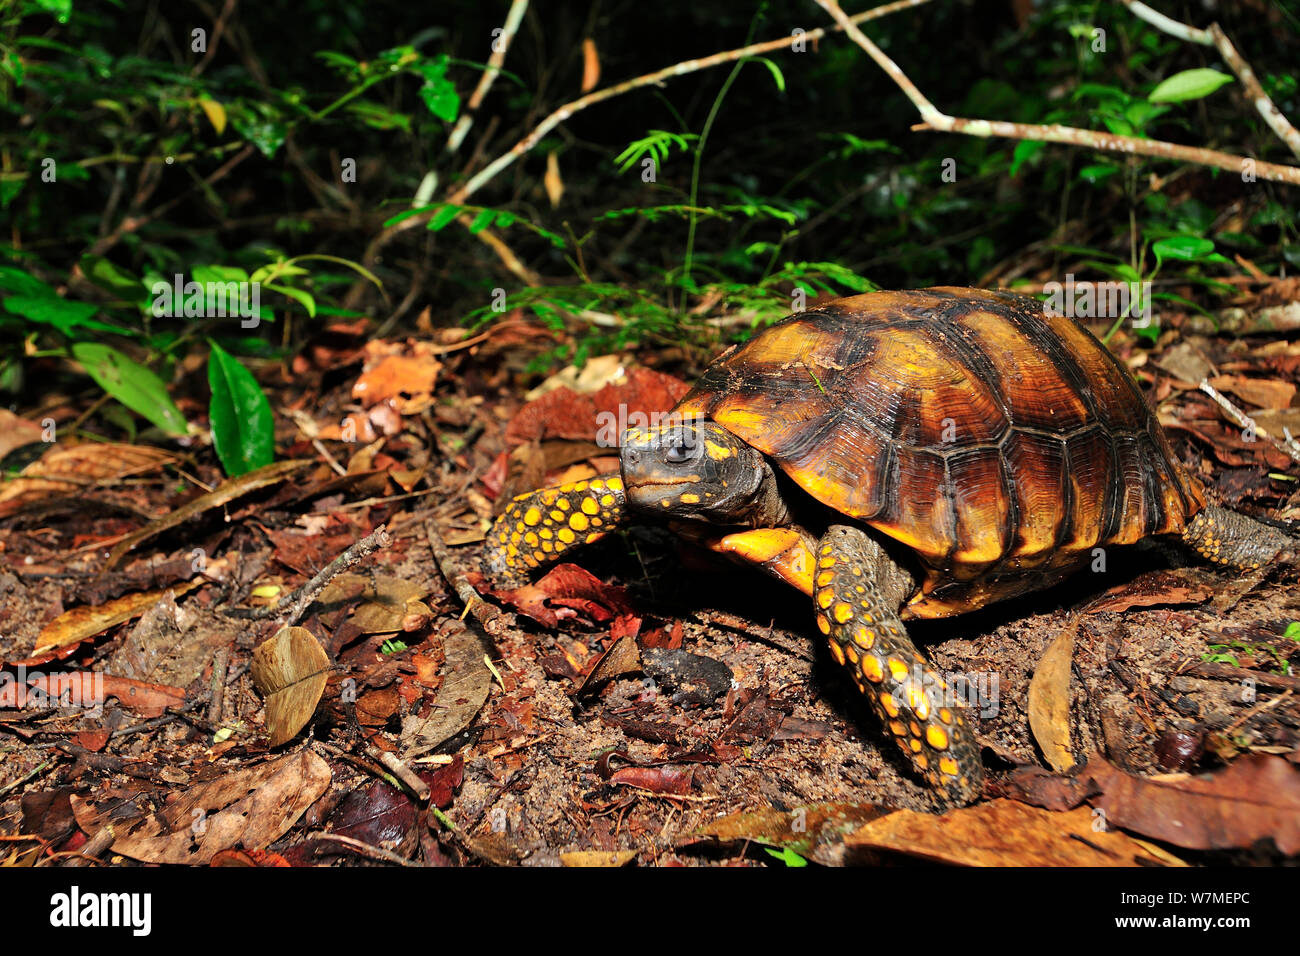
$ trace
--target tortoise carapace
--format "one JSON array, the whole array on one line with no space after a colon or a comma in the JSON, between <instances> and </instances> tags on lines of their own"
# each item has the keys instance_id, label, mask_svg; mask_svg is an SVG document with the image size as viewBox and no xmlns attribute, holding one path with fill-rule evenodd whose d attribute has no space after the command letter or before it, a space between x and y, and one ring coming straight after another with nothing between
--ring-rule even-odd
<instances>
[{"instance_id":1,"label":"tortoise carapace","mask_svg":"<svg viewBox=\"0 0 1300 956\"><path fill-rule=\"evenodd\" d=\"M664 423L625 433L619 473L523 495L511 501L489 534L484 562L496 581L512 584L578 545L594 541L633 515L668 520L674 529L711 549L756 565L811 597L815 623L916 771L952 802L967 802L979 793L984 775L969 713L910 641L904 620L954 615L1054 583L1089 561L1096 550L1156 535L1178 536L1205 558L1236 567L1258 567L1294 544L1288 535L1245 516L1206 504L1203 490L1175 458L1149 404L1117 359L1082 326L1020 295L957 288L855 295L788 317L717 359Z\"/></svg>"}]
</instances>

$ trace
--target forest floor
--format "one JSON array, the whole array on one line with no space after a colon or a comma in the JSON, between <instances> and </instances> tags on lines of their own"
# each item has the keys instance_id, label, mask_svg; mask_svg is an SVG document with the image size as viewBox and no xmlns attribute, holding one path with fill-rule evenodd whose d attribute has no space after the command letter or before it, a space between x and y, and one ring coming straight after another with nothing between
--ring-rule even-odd
<instances>
[{"instance_id":1,"label":"forest floor","mask_svg":"<svg viewBox=\"0 0 1300 956\"><path fill-rule=\"evenodd\" d=\"M31 866L91 856L103 863L282 864L773 865L922 859L954 863L1124 865L1282 862L1300 852L1300 589L1294 564L1244 575L1203 565L1173 542L1110 550L1104 572L1084 571L1058 587L960 617L914 625L916 639L942 670L985 675L985 706L977 723L989 779L981 802L949 813L910 772L816 635L807 599L646 526L606 537L528 589L490 594L477 557L498 502L533 487L594 476L617 467L616 452L591 440L595 414L666 411L701 365L673 347L596 359L525 394L520 369L554 345L551 334L515 318L472 340L454 331L380 343L345 325L326 329L288 364L265 366L260 377L277 415L281 465L225 483L208 445L40 440L46 418L71 435L96 396L64 393L7 414L0 457L26 470L0 487L0 856ZM1277 334L1207 334L1188 316L1173 316L1153 350L1120 335L1111 344L1146 388L1179 456L1216 501L1289 527L1300 521L1297 464L1264 435L1245 433L1196 385L1204 377L1269 435L1297 432L1300 345ZM383 524L387 532L328 575L314 601L287 609L278 603ZM1250 287L1243 301L1249 316L1287 296L1274 287ZM185 381L181 409L201 409L202 382ZM458 579L484 590L467 615Z\"/></svg>"}]
</instances>

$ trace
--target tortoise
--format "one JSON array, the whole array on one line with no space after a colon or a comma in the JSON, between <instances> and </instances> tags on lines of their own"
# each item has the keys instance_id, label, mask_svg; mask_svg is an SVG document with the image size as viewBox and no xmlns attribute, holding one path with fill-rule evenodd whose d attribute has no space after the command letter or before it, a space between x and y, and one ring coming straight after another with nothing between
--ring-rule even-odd
<instances>
[{"instance_id":1,"label":"tortoise","mask_svg":"<svg viewBox=\"0 0 1300 956\"><path fill-rule=\"evenodd\" d=\"M1281 530L1207 503L1203 489L1178 461L1142 392L1109 350L1073 318L1049 313L1037 300L1012 293L942 287L916 291L877 292L838 299L774 324L716 360L664 421L624 433L619 472L518 496L508 503L489 534L483 558L490 577L511 585L577 546L597 540L635 515L666 519L677 532L715 551L755 565L811 597L816 626L913 767L948 803L968 803L982 790L983 770L970 715L908 637L904 621L955 615L1055 583L1090 561L1100 549L1153 536L1177 536L1206 559L1237 568L1257 568L1293 545Z\"/></svg>"}]
</instances>

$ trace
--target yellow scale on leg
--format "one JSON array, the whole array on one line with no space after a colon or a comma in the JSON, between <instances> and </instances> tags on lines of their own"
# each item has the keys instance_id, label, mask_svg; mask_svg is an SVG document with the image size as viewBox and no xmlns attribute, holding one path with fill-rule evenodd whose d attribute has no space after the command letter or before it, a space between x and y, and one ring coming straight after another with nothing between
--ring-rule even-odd
<instances>
[{"instance_id":1,"label":"yellow scale on leg","mask_svg":"<svg viewBox=\"0 0 1300 956\"><path fill-rule=\"evenodd\" d=\"M624 484L618 475L606 475L525 494L514 498L495 522L489 534L486 559L490 568L516 580L528 570L538 568L555 560L570 548L594 542L619 525L622 519L625 506Z\"/></svg>"}]
</instances>

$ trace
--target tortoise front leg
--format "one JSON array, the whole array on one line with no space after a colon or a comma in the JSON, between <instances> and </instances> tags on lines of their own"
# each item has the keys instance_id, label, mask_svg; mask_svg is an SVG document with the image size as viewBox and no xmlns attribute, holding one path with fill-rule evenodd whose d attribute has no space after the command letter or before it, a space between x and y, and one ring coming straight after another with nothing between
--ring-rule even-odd
<instances>
[{"instance_id":1,"label":"tortoise front leg","mask_svg":"<svg viewBox=\"0 0 1300 956\"><path fill-rule=\"evenodd\" d=\"M1203 557L1213 562L1240 569L1254 569L1271 562L1281 554L1296 547L1296 540L1275 528L1233 511L1209 505L1196 515L1183 533L1183 540Z\"/></svg>"},{"instance_id":2,"label":"tortoise front leg","mask_svg":"<svg viewBox=\"0 0 1300 956\"><path fill-rule=\"evenodd\" d=\"M907 576L864 531L848 526L832 526L822 538L818 547L814 597L818 630L829 637L832 656L849 669L856 684L916 771L953 803L968 803L982 791L983 771L969 716L949 698L947 684L914 646L898 613Z\"/></svg>"},{"instance_id":3,"label":"tortoise front leg","mask_svg":"<svg viewBox=\"0 0 1300 956\"><path fill-rule=\"evenodd\" d=\"M516 496L495 522L487 538L484 561L490 576L500 584L517 585L527 582L527 572L553 562L573 547L594 542L622 523L626 501L623 481L617 473Z\"/></svg>"}]
</instances>

